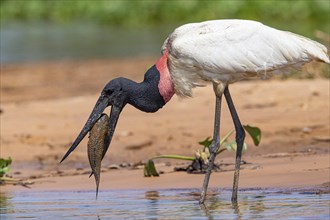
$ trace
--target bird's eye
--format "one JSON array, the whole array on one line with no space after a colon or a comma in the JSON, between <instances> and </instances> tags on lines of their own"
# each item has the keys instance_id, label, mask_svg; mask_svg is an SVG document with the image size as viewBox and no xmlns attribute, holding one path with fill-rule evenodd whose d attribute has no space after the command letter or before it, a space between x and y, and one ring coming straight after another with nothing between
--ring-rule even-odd
<instances>
[{"instance_id":1,"label":"bird's eye","mask_svg":"<svg viewBox=\"0 0 330 220\"><path fill-rule=\"evenodd\" d=\"M113 93L113 89L109 88L105 88L102 93L105 95L109 95Z\"/></svg>"}]
</instances>

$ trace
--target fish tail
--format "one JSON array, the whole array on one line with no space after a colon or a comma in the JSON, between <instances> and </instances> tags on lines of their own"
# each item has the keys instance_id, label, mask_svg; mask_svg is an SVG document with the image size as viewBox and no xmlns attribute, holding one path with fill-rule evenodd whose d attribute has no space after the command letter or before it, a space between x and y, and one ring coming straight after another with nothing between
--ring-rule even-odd
<instances>
[{"instance_id":1,"label":"fish tail","mask_svg":"<svg viewBox=\"0 0 330 220\"><path fill-rule=\"evenodd\" d=\"M98 192L99 186L97 184L96 191L96 201L98 197Z\"/></svg>"},{"instance_id":2,"label":"fish tail","mask_svg":"<svg viewBox=\"0 0 330 220\"><path fill-rule=\"evenodd\" d=\"M95 179L96 183L96 201L98 197L99 185L100 181L99 180L100 177L99 176L94 174Z\"/></svg>"}]
</instances>

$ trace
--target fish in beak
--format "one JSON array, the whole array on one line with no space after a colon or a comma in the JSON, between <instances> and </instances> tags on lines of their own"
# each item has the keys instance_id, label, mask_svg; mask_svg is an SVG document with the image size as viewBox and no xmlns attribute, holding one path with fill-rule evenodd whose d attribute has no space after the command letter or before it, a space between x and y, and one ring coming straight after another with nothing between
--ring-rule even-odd
<instances>
[{"instance_id":1,"label":"fish in beak","mask_svg":"<svg viewBox=\"0 0 330 220\"><path fill-rule=\"evenodd\" d=\"M95 105L93 110L84 126L78 136L73 143L60 162L62 162L69 156L72 151L74 151L79 144L100 118L103 112L107 107L111 105L111 109L109 121L108 126L109 126L107 134L105 140L105 144L103 149L102 158L103 159L108 149L116 127L119 116L122 110L126 104L126 97L125 93L121 88L121 86L116 83L116 80L112 80L106 85L101 94Z\"/></svg>"},{"instance_id":2,"label":"fish in beak","mask_svg":"<svg viewBox=\"0 0 330 220\"><path fill-rule=\"evenodd\" d=\"M90 165L92 170L92 174L90 175L94 174L96 185L96 199L97 199L100 180L101 164L101 162L103 158L105 153L105 149L108 145L107 140L108 142L107 138L109 127L109 118L106 114L102 114L98 121L96 122L90 132L88 144L88 156Z\"/></svg>"}]
</instances>

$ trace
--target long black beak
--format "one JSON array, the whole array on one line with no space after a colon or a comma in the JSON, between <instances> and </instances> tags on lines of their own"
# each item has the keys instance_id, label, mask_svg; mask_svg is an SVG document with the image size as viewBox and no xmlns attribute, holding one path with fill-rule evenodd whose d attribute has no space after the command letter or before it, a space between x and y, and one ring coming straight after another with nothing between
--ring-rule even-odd
<instances>
[{"instance_id":1,"label":"long black beak","mask_svg":"<svg viewBox=\"0 0 330 220\"><path fill-rule=\"evenodd\" d=\"M103 159L109 147L115 130L119 116L124 106L119 107L114 105L111 107L110 118L109 127L107 136L105 142L105 143L102 154L102 159Z\"/></svg>"},{"instance_id":2,"label":"long black beak","mask_svg":"<svg viewBox=\"0 0 330 220\"><path fill-rule=\"evenodd\" d=\"M97 101L92 112L84 126L80 133L60 162L60 163L64 161L69 155L71 152L75 150L75 149L87 134L92 128L93 126L100 117L106 107L109 106L109 98L105 97L106 96L101 95ZM113 117L114 122L110 123L110 125L114 124L113 129L115 128L119 115L118 113L117 117ZM110 137L109 144L110 144L111 139ZM112 131L112 135L113 133L114 131ZM110 134L110 129L109 132Z\"/></svg>"}]
</instances>

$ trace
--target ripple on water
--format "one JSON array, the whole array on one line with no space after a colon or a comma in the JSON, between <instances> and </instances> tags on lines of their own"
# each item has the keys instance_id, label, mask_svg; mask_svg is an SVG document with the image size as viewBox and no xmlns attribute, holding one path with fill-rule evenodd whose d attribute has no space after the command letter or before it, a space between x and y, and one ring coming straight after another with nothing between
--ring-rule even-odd
<instances>
[{"instance_id":1,"label":"ripple on water","mask_svg":"<svg viewBox=\"0 0 330 220\"><path fill-rule=\"evenodd\" d=\"M239 201L237 205L231 204L231 191L225 190L212 190L208 196L205 208L198 205L199 194L199 190L195 189L181 189L177 190L155 190L151 191L139 190L126 190L100 191L98 200L95 200L95 191L65 192L34 192L0 193L0 209L1 219L23 218L36 219L41 219L45 217L48 219L56 219L60 218L69 219L133 219L221 219L291 219L329 219L330 194L322 194L278 191L272 190L242 190L239 195Z\"/></svg>"}]
</instances>

